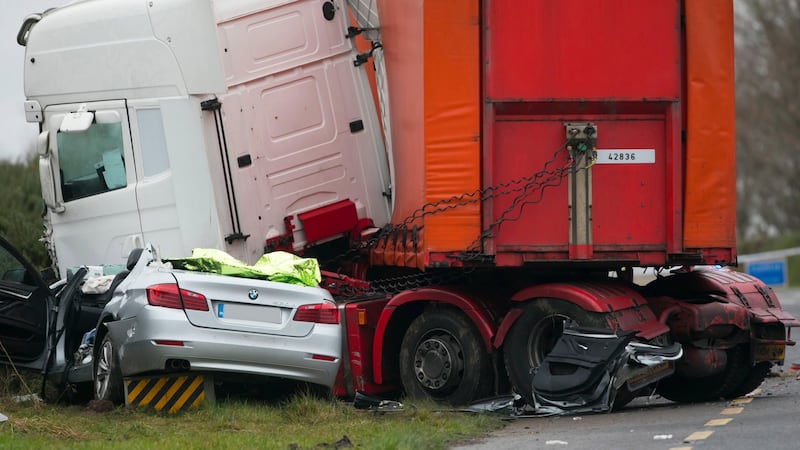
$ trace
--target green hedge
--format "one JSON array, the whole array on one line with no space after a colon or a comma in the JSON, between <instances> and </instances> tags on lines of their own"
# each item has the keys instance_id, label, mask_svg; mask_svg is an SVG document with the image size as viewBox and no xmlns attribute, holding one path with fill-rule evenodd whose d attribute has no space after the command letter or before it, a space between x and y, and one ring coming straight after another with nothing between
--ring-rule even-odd
<instances>
[{"instance_id":1,"label":"green hedge","mask_svg":"<svg viewBox=\"0 0 800 450\"><path fill-rule=\"evenodd\" d=\"M40 239L44 231L42 218L43 204L38 175L38 163L36 159L31 159L28 163L20 164L0 161L0 179L3 183L0 192L0 233L39 268L43 268L49 266L49 260L46 249Z\"/></svg>"}]
</instances>

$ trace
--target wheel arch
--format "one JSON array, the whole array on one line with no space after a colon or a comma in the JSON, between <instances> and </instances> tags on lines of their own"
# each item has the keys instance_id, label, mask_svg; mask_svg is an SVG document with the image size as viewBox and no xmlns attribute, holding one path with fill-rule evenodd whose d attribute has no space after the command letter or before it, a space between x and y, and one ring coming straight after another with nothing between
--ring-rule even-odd
<instances>
[{"instance_id":1,"label":"wheel arch","mask_svg":"<svg viewBox=\"0 0 800 450\"><path fill-rule=\"evenodd\" d=\"M402 292L391 299L381 313L376 328L373 350L373 375L376 383L381 385L384 381L384 373L398 373L399 363L396 357L384 362L384 355L399 355L400 346L404 334L400 331L407 329L410 323L426 309L430 307L445 306L454 308L464 314L477 329L488 354L493 351L492 342L496 329L490 312L462 292L445 289L428 288Z\"/></svg>"},{"instance_id":2,"label":"wheel arch","mask_svg":"<svg viewBox=\"0 0 800 450\"><path fill-rule=\"evenodd\" d=\"M99 319L96 327L95 338L95 344L93 348L93 355L94 361L98 356L100 346L98 345L109 331L107 324L116 320L116 319L113 315L109 313L104 313Z\"/></svg>"},{"instance_id":3,"label":"wheel arch","mask_svg":"<svg viewBox=\"0 0 800 450\"><path fill-rule=\"evenodd\" d=\"M753 323L764 324L780 324L785 327L800 327L800 322L790 314L784 311L772 288L768 286L758 279L747 274L733 271L729 269L716 269L700 268L689 272L679 273L670 276L659 278L648 284L643 290L643 294L647 296L667 296L681 300L689 298L708 297L724 298L727 303L740 306L746 309L751 317Z\"/></svg>"},{"instance_id":4,"label":"wheel arch","mask_svg":"<svg viewBox=\"0 0 800 450\"><path fill-rule=\"evenodd\" d=\"M518 320L523 311L518 306L529 301L535 301L539 299L553 299L568 302L590 313L607 314L625 310L650 310L647 301L631 284L615 280L603 281L579 281L568 283L547 283L523 288L511 296L512 308L504 317L498 328L493 344L494 348L500 348L513 324ZM650 312L645 323L618 323L609 316L609 327L613 329L629 329L633 326L637 326L645 330L641 334L648 338L667 331L666 326L654 320L654 315Z\"/></svg>"}]
</instances>

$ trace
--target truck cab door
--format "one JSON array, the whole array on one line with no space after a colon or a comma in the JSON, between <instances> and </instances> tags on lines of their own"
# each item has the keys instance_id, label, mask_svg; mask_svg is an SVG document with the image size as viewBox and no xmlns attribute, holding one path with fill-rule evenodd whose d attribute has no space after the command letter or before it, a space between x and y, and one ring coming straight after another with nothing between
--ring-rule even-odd
<instances>
[{"instance_id":1,"label":"truck cab door","mask_svg":"<svg viewBox=\"0 0 800 450\"><path fill-rule=\"evenodd\" d=\"M131 249L144 246L135 190L136 173L125 101L106 101L83 104L57 105L45 109L45 127L49 134L48 147L40 157L50 168L50 177L42 177L42 183L52 182L55 205L48 205L48 216L52 229L51 241L55 249L56 262L63 278L69 268L85 264L123 264Z\"/></svg>"}]
</instances>

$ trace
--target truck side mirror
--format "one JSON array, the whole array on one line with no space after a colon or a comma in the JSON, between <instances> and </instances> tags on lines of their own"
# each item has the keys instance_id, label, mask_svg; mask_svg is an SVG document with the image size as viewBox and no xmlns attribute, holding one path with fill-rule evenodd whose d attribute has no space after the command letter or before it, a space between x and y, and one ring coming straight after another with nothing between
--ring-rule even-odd
<instances>
[{"instance_id":1,"label":"truck side mirror","mask_svg":"<svg viewBox=\"0 0 800 450\"><path fill-rule=\"evenodd\" d=\"M37 139L36 148L38 153L40 157L49 155L49 131L44 131L39 134Z\"/></svg>"},{"instance_id":2,"label":"truck side mirror","mask_svg":"<svg viewBox=\"0 0 800 450\"><path fill-rule=\"evenodd\" d=\"M56 213L60 213L64 211L65 207L56 200L56 193L55 180L52 169L51 154L49 150L49 131L43 131L39 136L37 140L37 151L40 156L39 163L39 171L40 183L42 190L42 195L45 205L52 211Z\"/></svg>"}]
</instances>

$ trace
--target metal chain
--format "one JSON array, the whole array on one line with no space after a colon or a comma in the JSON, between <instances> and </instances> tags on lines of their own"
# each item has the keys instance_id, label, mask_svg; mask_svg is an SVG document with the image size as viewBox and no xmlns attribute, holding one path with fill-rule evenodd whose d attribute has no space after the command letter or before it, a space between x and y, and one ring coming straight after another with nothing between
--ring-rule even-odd
<instances>
[{"instance_id":1,"label":"metal chain","mask_svg":"<svg viewBox=\"0 0 800 450\"><path fill-rule=\"evenodd\" d=\"M500 214L496 220L489 224L467 248L463 255L463 260L474 260L486 258L479 250L481 242L486 239L496 237L503 222L515 221L521 218L523 208L529 204L534 204L542 201L545 188L558 186L567 175L575 162L570 154L567 164L551 171L547 167L556 160L558 155L566 146L566 142L556 150L551 158L545 164L542 170L532 176L525 177L527 183L520 188L508 192L519 192L512 200L510 205ZM538 192L538 197L526 200L525 199ZM509 217L516 210L516 216Z\"/></svg>"},{"instance_id":2,"label":"metal chain","mask_svg":"<svg viewBox=\"0 0 800 450\"><path fill-rule=\"evenodd\" d=\"M576 159L569 155L567 164L554 169L549 168L568 144L565 142L557 148L541 170L533 174L483 188L476 189L470 192L424 204L415 210L399 224L385 226L371 238L360 245L331 260L336 263L361 252L377 246L381 240L388 244L388 240L399 233L408 231L411 225L429 215L507 195L516 194L509 205L494 221L481 231L480 235L462 252L461 261L473 261L487 260L492 258L480 252L480 243L484 240L496 236L502 224L506 222L519 220L526 205L541 202L545 188L559 186L576 164ZM466 276L481 267L470 266L456 271L430 271L398 277L384 278L370 281L370 289L343 290L346 297L396 293L408 289L423 287L428 285L449 283ZM530 197L538 193L535 198Z\"/></svg>"}]
</instances>

